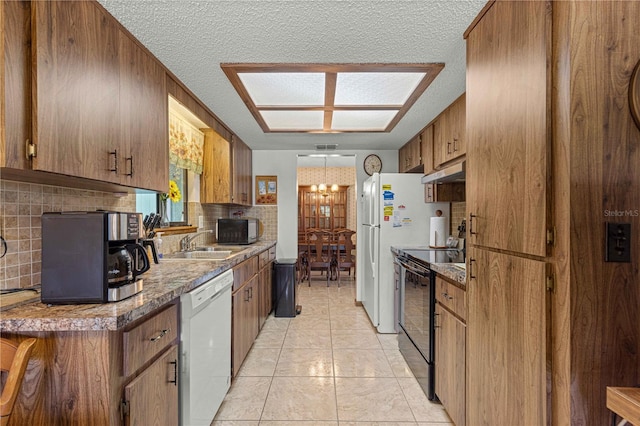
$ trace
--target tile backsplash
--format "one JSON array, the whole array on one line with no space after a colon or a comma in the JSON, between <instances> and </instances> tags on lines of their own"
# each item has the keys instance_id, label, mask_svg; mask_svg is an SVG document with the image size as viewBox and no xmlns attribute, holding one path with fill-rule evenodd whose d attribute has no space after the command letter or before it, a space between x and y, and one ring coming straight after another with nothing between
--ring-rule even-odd
<instances>
[{"instance_id":1,"label":"tile backsplash","mask_svg":"<svg viewBox=\"0 0 640 426\"><path fill-rule=\"evenodd\" d=\"M7 254L0 259L0 289L17 288L27 288L41 284L41 216L43 212L76 211L87 211L100 209L118 211L135 211L135 196L131 194L120 196L104 192L74 189L4 180L0 180L0 234L7 243Z\"/></svg>"},{"instance_id":2,"label":"tile backsplash","mask_svg":"<svg viewBox=\"0 0 640 426\"><path fill-rule=\"evenodd\" d=\"M466 202L451 202L451 219L450 223L451 227L451 235L458 236L458 227L466 216Z\"/></svg>"},{"instance_id":3,"label":"tile backsplash","mask_svg":"<svg viewBox=\"0 0 640 426\"><path fill-rule=\"evenodd\" d=\"M106 210L129 212L136 212L136 203L135 194L115 195L109 192L93 191L11 181L0 179L0 235L7 241L7 254L0 259L0 289L26 288L41 285L41 216L43 212ZM263 225L262 239L277 240L277 206L258 206L237 208L221 205L200 204L199 202L189 202L189 213L188 222L197 226L201 215L203 219L203 230L215 230L217 219L221 217L235 217L242 216L259 218ZM177 235L163 236L162 250L166 253L179 251L179 240L186 235ZM215 233L198 236L197 244L206 244L215 243Z\"/></svg>"}]
</instances>

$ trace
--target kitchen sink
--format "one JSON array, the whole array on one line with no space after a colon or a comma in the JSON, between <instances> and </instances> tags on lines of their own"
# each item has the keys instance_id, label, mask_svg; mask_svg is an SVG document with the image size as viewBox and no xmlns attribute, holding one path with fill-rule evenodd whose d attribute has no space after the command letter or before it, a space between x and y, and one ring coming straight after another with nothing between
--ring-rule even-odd
<instances>
[{"instance_id":1,"label":"kitchen sink","mask_svg":"<svg viewBox=\"0 0 640 426\"><path fill-rule=\"evenodd\" d=\"M214 251L198 251L180 252L164 255L163 259L167 260L182 259L191 259L214 260L224 260L232 255L231 251L216 250Z\"/></svg>"}]
</instances>

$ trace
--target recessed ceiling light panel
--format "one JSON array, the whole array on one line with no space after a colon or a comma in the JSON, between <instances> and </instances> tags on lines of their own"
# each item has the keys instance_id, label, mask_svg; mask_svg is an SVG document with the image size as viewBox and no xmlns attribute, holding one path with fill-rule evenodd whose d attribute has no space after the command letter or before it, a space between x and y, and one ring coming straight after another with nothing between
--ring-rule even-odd
<instances>
[{"instance_id":1,"label":"recessed ceiling light panel","mask_svg":"<svg viewBox=\"0 0 640 426\"><path fill-rule=\"evenodd\" d=\"M221 67L264 132L308 132L321 133L344 132L390 132L436 77L444 66L441 62L421 64L221 64Z\"/></svg>"},{"instance_id":2,"label":"recessed ceiling light panel","mask_svg":"<svg viewBox=\"0 0 640 426\"><path fill-rule=\"evenodd\" d=\"M321 131L323 128L323 121L324 113L321 111L286 111L266 110L260 112L260 113L270 129L276 129L280 131L291 131L310 130Z\"/></svg>"},{"instance_id":3,"label":"recessed ceiling light panel","mask_svg":"<svg viewBox=\"0 0 640 426\"><path fill-rule=\"evenodd\" d=\"M254 103L257 107L264 106L320 106L324 105L324 95L325 73L239 73L239 77L249 94Z\"/></svg>"},{"instance_id":4,"label":"recessed ceiling light panel","mask_svg":"<svg viewBox=\"0 0 640 426\"><path fill-rule=\"evenodd\" d=\"M393 105L402 106L409 98L425 75L425 73L383 72L346 72L344 73L338 73L337 78L335 98L334 104L338 106L349 105Z\"/></svg>"},{"instance_id":5,"label":"recessed ceiling light panel","mask_svg":"<svg viewBox=\"0 0 640 426\"><path fill-rule=\"evenodd\" d=\"M384 131L393 118L394 118L398 111L394 110L365 110L361 111L334 111L332 125L332 130L341 131Z\"/></svg>"}]
</instances>

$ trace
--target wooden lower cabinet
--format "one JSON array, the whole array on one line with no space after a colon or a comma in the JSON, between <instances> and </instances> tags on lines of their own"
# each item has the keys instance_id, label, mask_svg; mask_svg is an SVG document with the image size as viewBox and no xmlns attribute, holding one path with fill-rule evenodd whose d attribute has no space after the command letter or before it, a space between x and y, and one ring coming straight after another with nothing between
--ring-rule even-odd
<instances>
[{"instance_id":1,"label":"wooden lower cabinet","mask_svg":"<svg viewBox=\"0 0 640 426\"><path fill-rule=\"evenodd\" d=\"M435 384L436 394L456 426L464 426L466 422L466 327L465 319L467 314L466 291L454 284L437 276L436 281L436 304L435 309L436 325Z\"/></svg>"},{"instance_id":2,"label":"wooden lower cabinet","mask_svg":"<svg viewBox=\"0 0 640 426\"><path fill-rule=\"evenodd\" d=\"M179 401L178 396L179 363L178 356L178 299L170 304L138 320L122 329L112 330L2 333L2 337L18 342L34 336L37 340L22 383L20 395L16 401L9 426L36 425L72 425L117 426L125 425L160 426L178 424ZM124 354L134 349L138 347L140 355L125 359ZM168 331L149 345L150 339L159 337L159 329ZM124 336L128 334L137 338L128 343ZM130 368L124 368L127 361Z\"/></svg>"},{"instance_id":3,"label":"wooden lower cabinet","mask_svg":"<svg viewBox=\"0 0 640 426\"><path fill-rule=\"evenodd\" d=\"M178 406L176 402L178 398L178 345L173 345L157 360L127 386L124 391L126 407L125 425L149 425L178 424Z\"/></svg>"},{"instance_id":4,"label":"wooden lower cabinet","mask_svg":"<svg viewBox=\"0 0 640 426\"><path fill-rule=\"evenodd\" d=\"M435 308L436 318L436 331L435 386L436 394L445 408L449 416L456 426L465 426L465 416L466 412L465 408L466 400L465 396L466 340L466 324L438 303Z\"/></svg>"},{"instance_id":5,"label":"wooden lower cabinet","mask_svg":"<svg viewBox=\"0 0 640 426\"><path fill-rule=\"evenodd\" d=\"M273 262L275 259L275 247L274 247L259 254L259 263L260 267L259 276L259 292L260 296L259 307L259 327L261 330L265 322L273 307Z\"/></svg>"},{"instance_id":6,"label":"wooden lower cabinet","mask_svg":"<svg viewBox=\"0 0 640 426\"><path fill-rule=\"evenodd\" d=\"M542 425L547 423L546 330L546 262L472 247L469 253L468 308L467 331L467 423L473 426L518 424L527 425Z\"/></svg>"},{"instance_id":7,"label":"wooden lower cabinet","mask_svg":"<svg viewBox=\"0 0 640 426\"><path fill-rule=\"evenodd\" d=\"M259 302L260 298L259 289L259 277L257 267L257 256L255 256L234 267L234 290L232 296L232 376L236 376L259 331Z\"/></svg>"}]
</instances>

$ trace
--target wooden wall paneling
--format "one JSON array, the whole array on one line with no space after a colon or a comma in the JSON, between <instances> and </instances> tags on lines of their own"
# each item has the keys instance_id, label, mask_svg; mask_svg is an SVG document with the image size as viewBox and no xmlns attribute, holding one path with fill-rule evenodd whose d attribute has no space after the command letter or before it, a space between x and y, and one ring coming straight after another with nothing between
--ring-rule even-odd
<instances>
[{"instance_id":1,"label":"wooden wall paneling","mask_svg":"<svg viewBox=\"0 0 640 426\"><path fill-rule=\"evenodd\" d=\"M0 167L8 167L22 169L30 169L31 165L25 154L25 143L27 139L31 139L31 12L29 1L1 1L0 6L1 10L0 16L3 38L0 43L1 99L0 117L2 133L0 144Z\"/></svg>"},{"instance_id":2,"label":"wooden wall paneling","mask_svg":"<svg viewBox=\"0 0 640 426\"><path fill-rule=\"evenodd\" d=\"M570 287L571 323L571 420L572 424L605 424L610 414L602 402L606 397L606 386L635 386L638 382L639 365L638 346L640 331L637 315L640 298L638 293L640 250L640 219L636 213L640 208L640 134L630 115L627 96L629 78L635 64L640 58L640 35L635 24L640 18L640 5L636 2L574 2L556 5L571 30L570 40L559 40L569 44L570 54L568 80L560 83L570 87L569 133L570 171L570 271L567 283ZM605 222L632 223L632 263L604 263Z\"/></svg>"}]
</instances>

